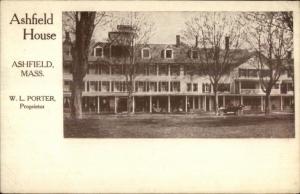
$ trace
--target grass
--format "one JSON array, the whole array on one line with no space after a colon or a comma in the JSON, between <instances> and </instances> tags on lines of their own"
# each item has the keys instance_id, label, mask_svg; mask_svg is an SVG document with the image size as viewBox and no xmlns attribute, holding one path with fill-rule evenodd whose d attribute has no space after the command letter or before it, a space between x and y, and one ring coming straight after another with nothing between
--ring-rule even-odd
<instances>
[{"instance_id":1,"label":"grass","mask_svg":"<svg viewBox=\"0 0 300 194\"><path fill-rule=\"evenodd\" d=\"M295 132L294 115L281 114L268 116L260 115L226 116L221 117L213 116L202 116L195 114L180 115L172 114L137 114L135 115L86 115L84 119L80 120L75 120L65 117L64 122L64 136L68 138L291 138L295 137Z\"/></svg>"}]
</instances>

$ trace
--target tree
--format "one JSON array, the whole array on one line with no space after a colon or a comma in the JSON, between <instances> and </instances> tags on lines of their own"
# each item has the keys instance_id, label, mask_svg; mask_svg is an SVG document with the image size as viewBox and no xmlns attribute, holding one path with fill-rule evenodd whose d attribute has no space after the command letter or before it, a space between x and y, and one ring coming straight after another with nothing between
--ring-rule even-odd
<instances>
[{"instance_id":1,"label":"tree","mask_svg":"<svg viewBox=\"0 0 300 194\"><path fill-rule=\"evenodd\" d=\"M241 39L244 34L242 26L237 22L238 16L236 13L212 12L202 12L197 16L192 18L185 23L185 28L183 32L185 39L189 42L194 42L194 40L199 38L199 42L201 46L199 58L200 62L197 66L200 68L199 72L204 75L208 77L213 88L215 105L214 106L215 113L218 114L218 88L219 84L235 65L243 56L243 51L238 49L241 45Z\"/></svg>"},{"instance_id":2,"label":"tree","mask_svg":"<svg viewBox=\"0 0 300 194\"><path fill-rule=\"evenodd\" d=\"M146 16L140 13L134 12L131 12L119 15L114 15L114 19L111 24L114 31L109 34L109 41L113 47L114 44L119 48L122 54L114 57L117 58L125 65L125 73L127 92L128 95L127 100L127 112L132 114L133 110L133 100L134 86L134 82L136 75L136 69L141 63L141 49L146 46L153 32L154 23L149 21ZM146 62L150 63L151 59ZM114 29L119 26L119 29Z\"/></svg>"},{"instance_id":3,"label":"tree","mask_svg":"<svg viewBox=\"0 0 300 194\"><path fill-rule=\"evenodd\" d=\"M261 88L265 94L265 114L269 114L271 110L270 97L271 92L275 85L277 84L280 77L286 69L290 65L291 61L287 60L289 55L293 48L293 43L292 41L293 35L290 27L286 27L286 23L282 19L282 12L253 12L246 14L246 18L249 22L248 29L249 34L248 35L247 40L250 46L255 50L256 54L257 63L254 64L259 72L259 77Z\"/></svg>"},{"instance_id":4,"label":"tree","mask_svg":"<svg viewBox=\"0 0 300 194\"><path fill-rule=\"evenodd\" d=\"M289 11L291 12L281 12L280 14L280 18L284 26L285 25L292 33L293 31L293 12Z\"/></svg>"},{"instance_id":5,"label":"tree","mask_svg":"<svg viewBox=\"0 0 300 194\"><path fill-rule=\"evenodd\" d=\"M92 12L64 12L63 19L64 29L74 34L75 41L72 45L71 51L73 63L72 66L72 71L73 79L71 91L71 115L73 118L80 119L82 118L82 93L84 85L83 79L87 73L88 67L88 58L90 50L90 44L93 33L96 25L104 21L103 19L106 15L105 12L98 12L100 13Z\"/></svg>"},{"instance_id":6,"label":"tree","mask_svg":"<svg viewBox=\"0 0 300 194\"><path fill-rule=\"evenodd\" d=\"M281 19L282 25L286 27L287 31L288 29L292 34L293 36L293 12L289 11L291 12L281 12L279 16ZM287 60L286 71L291 75L292 79L293 86L295 86L294 77L294 65L293 60L291 56L291 51L289 51L287 55Z\"/></svg>"}]
</instances>

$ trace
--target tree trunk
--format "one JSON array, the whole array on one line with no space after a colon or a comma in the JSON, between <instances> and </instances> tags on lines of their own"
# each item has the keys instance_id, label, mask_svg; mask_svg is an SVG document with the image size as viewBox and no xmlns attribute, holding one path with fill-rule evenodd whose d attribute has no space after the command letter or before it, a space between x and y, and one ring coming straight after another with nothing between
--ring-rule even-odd
<instances>
[{"instance_id":1,"label":"tree trunk","mask_svg":"<svg viewBox=\"0 0 300 194\"><path fill-rule=\"evenodd\" d=\"M214 94L215 99L214 97L215 104L214 109L216 115L218 115L218 109L219 105L218 98L218 94L216 91Z\"/></svg>"},{"instance_id":2,"label":"tree trunk","mask_svg":"<svg viewBox=\"0 0 300 194\"><path fill-rule=\"evenodd\" d=\"M71 104L71 116L76 119L82 119L82 107L81 100L82 102L83 79L85 76L88 69L88 60L89 48L92 35L95 27L94 23L96 12L76 12L75 15L76 26L75 35L75 43L72 48L72 57L73 63L72 72L73 78Z\"/></svg>"},{"instance_id":3,"label":"tree trunk","mask_svg":"<svg viewBox=\"0 0 300 194\"><path fill-rule=\"evenodd\" d=\"M130 77L129 75L130 79L127 85L128 85L128 91L127 106L127 110L128 114L134 113L133 112L133 88L134 90L133 83L131 75Z\"/></svg>"},{"instance_id":4,"label":"tree trunk","mask_svg":"<svg viewBox=\"0 0 300 194\"><path fill-rule=\"evenodd\" d=\"M214 110L216 115L218 115L218 108L219 104L218 99L217 84L215 84L213 85L214 99Z\"/></svg>"},{"instance_id":5,"label":"tree trunk","mask_svg":"<svg viewBox=\"0 0 300 194\"><path fill-rule=\"evenodd\" d=\"M270 94L271 93L267 91L266 93L265 100L265 108L264 106L265 110L265 115L269 115L271 111L270 95Z\"/></svg>"},{"instance_id":6,"label":"tree trunk","mask_svg":"<svg viewBox=\"0 0 300 194\"><path fill-rule=\"evenodd\" d=\"M133 99L132 94L131 92L128 93L127 104L127 110L128 114L131 114L133 111L133 101L132 97Z\"/></svg>"},{"instance_id":7,"label":"tree trunk","mask_svg":"<svg viewBox=\"0 0 300 194\"><path fill-rule=\"evenodd\" d=\"M71 114L72 118L78 119L82 119L82 92L81 83L76 83L76 81L74 81L72 85L72 89L71 104Z\"/></svg>"}]
</instances>

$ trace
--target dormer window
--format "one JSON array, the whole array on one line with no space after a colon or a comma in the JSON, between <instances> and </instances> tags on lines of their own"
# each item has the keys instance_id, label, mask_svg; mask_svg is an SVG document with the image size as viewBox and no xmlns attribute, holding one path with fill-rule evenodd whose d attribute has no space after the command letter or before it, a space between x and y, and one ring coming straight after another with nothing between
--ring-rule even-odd
<instances>
[{"instance_id":1,"label":"dormer window","mask_svg":"<svg viewBox=\"0 0 300 194\"><path fill-rule=\"evenodd\" d=\"M170 49L166 49L165 52L165 58L169 59L173 58L173 51Z\"/></svg>"},{"instance_id":2,"label":"dormer window","mask_svg":"<svg viewBox=\"0 0 300 194\"><path fill-rule=\"evenodd\" d=\"M150 49L148 48L143 48L142 51L142 58L150 58Z\"/></svg>"},{"instance_id":3,"label":"dormer window","mask_svg":"<svg viewBox=\"0 0 300 194\"><path fill-rule=\"evenodd\" d=\"M191 53L191 58L194 59L198 59L198 51L196 50L192 50Z\"/></svg>"},{"instance_id":4,"label":"dormer window","mask_svg":"<svg viewBox=\"0 0 300 194\"><path fill-rule=\"evenodd\" d=\"M94 48L94 56L99 57L103 57L103 48L99 46L98 46Z\"/></svg>"}]
</instances>

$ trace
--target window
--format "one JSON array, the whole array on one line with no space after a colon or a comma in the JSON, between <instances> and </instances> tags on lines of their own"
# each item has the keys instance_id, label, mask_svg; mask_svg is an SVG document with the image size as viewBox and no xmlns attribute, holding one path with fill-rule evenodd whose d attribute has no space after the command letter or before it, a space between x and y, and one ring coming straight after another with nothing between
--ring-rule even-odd
<instances>
[{"instance_id":1,"label":"window","mask_svg":"<svg viewBox=\"0 0 300 194\"><path fill-rule=\"evenodd\" d=\"M170 91L169 90L168 82L159 82L159 91L164 92Z\"/></svg>"},{"instance_id":2,"label":"window","mask_svg":"<svg viewBox=\"0 0 300 194\"><path fill-rule=\"evenodd\" d=\"M211 84L207 83L203 83L202 88L202 92L205 93L210 93L211 91Z\"/></svg>"},{"instance_id":3,"label":"window","mask_svg":"<svg viewBox=\"0 0 300 194\"><path fill-rule=\"evenodd\" d=\"M218 86L218 91L221 92L229 92L230 90L230 84L220 83Z\"/></svg>"},{"instance_id":4,"label":"window","mask_svg":"<svg viewBox=\"0 0 300 194\"><path fill-rule=\"evenodd\" d=\"M95 64L89 64L88 74L96 74L97 72L97 65Z\"/></svg>"},{"instance_id":5,"label":"window","mask_svg":"<svg viewBox=\"0 0 300 194\"><path fill-rule=\"evenodd\" d=\"M159 75L168 75L168 65L164 64L160 64L159 67Z\"/></svg>"},{"instance_id":6,"label":"window","mask_svg":"<svg viewBox=\"0 0 300 194\"><path fill-rule=\"evenodd\" d=\"M191 53L192 54L191 57L192 55L192 59L198 59L198 51L193 50Z\"/></svg>"},{"instance_id":7,"label":"window","mask_svg":"<svg viewBox=\"0 0 300 194\"><path fill-rule=\"evenodd\" d=\"M64 81L64 84L63 91L67 92L71 91L71 87L72 81Z\"/></svg>"},{"instance_id":8,"label":"window","mask_svg":"<svg viewBox=\"0 0 300 194\"><path fill-rule=\"evenodd\" d=\"M241 82L241 89L256 89L256 83L254 82Z\"/></svg>"},{"instance_id":9,"label":"window","mask_svg":"<svg viewBox=\"0 0 300 194\"><path fill-rule=\"evenodd\" d=\"M98 81L98 91L101 91L101 81Z\"/></svg>"},{"instance_id":10,"label":"window","mask_svg":"<svg viewBox=\"0 0 300 194\"><path fill-rule=\"evenodd\" d=\"M146 73L146 66L143 64L137 64L135 70L136 74L145 75Z\"/></svg>"},{"instance_id":11,"label":"window","mask_svg":"<svg viewBox=\"0 0 300 194\"><path fill-rule=\"evenodd\" d=\"M121 90L125 92L128 91L128 87L126 82L124 81L122 82L123 88L122 89L124 90Z\"/></svg>"},{"instance_id":12,"label":"window","mask_svg":"<svg viewBox=\"0 0 300 194\"><path fill-rule=\"evenodd\" d=\"M258 75L258 70L254 69L239 69L239 77L257 77Z\"/></svg>"},{"instance_id":13,"label":"window","mask_svg":"<svg viewBox=\"0 0 300 194\"><path fill-rule=\"evenodd\" d=\"M67 74L72 73L72 65L69 63L64 63L63 66L63 73Z\"/></svg>"},{"instance_id":14,"label":"window","mask_svg":"<svg viewBox=\"0 0 300 194\"><path fill-rule=\"evenodd\" d=\"M276 84L272 87L275 89L279 89L279 84Z\"/></svg>"},{"instance_id":15,"label":"window","mask_svg":"<svg viewBox=\"0 0 300 194\"><path fill-rule=\"evenodd\" d=\"M254 69L249 69L248 71L249 77L256 77L259 75L257 73L258 71Z\"/></svg>"},{"instance_id":16,"label":"window","mask_svg":"<svg viewBox=\"0 0 300 194\"><path fill-rule=\"evenodd\" d=\"M292 83L287 83L287 91L294 91L294 87Z\"/></svg>"},{"instance_id":17,"label":"window","mask_svg":"<svg viewBox=\"0 0 300 194\"><path fill-rule=\"evenodd\" d=\"M114 81L113 84L114 85L113 90L115 92L122 92L126 91L127 86L126 88L126 82L124 81Z\"/></svg>"},{"instance_id":18,"label":"window","mask_svg":"<svg viewBox=\"0 0 300 194\"><path fill-rule=\"evenodd\" d=\"M150 58L150 49L149 48L146 48L142 49L142 58Z\"/></svg>"},{"instance_id":19,"label":"window","mask_svg":"<svg viewBox=\"0 0 300 194\"><path fill-rule=\"evenodd\" d=\"M270 71L270 70L263 69L265 70L260 70L260 75L263 77L267 77L269 75Z\"/></svg>"},{"instance_id":20,"label":"window","mask_svg":"<svg viewBox=\"0 0 300 194\"><path fill-rule=\"evenodd\" d=\"M170 82L171 86L170 90L171 88L171 91L176 92L180 92L180 82L178 81L172 81L174 82Z\"/></svg>"},{"instance_id":21,"label":"window","mask_svg":"<svg viewBox=\"0 0 300 194\"><path fill-rule=\"evenodd\" d=\"M139 81L135 82L135 91L138 92L145 92L146 90L146 82L142 81Z\"/></svg>"},{"instance_id":22,"label":"window","mask_svg":"<svg viewBox=\"0 0 300 194\"><path fill-rule=\"evenodd\" d=\"M109 81L102 81L101 84L101 88L103 92L109 92L109 89L110 85Z\"/></svg>"},{"instance_id":23,"label":"window","mask_svg":"<svg viewBox=\"0 0 300 194\"><path fill-rule=\"evenodd\" d=\"M98 91L98 82L96 81L90 81L89 84L89 91L93 92Z\"/></svg>"},{"instance_id":24,"label":"window","mask_svg":"<svg viewBox=\"0 0 300 194\"><path fill-rule=\"evenodd\" d=\"M103 56L103 48L101 47L95 47L94 50L94 56L101 57Z\"/></svg>"},{"instance_id":25,"label":"window","mask_svg":"<svg viewBox=\"0 0 300 194\"><path fill-rule=\"evenodd\" d=\"M112 74L114 74L121 75L122 73L122 65L112 65L111 68Z\"/></svg>"},{"instance_id":26,"label":"window","mask_svg":"<svg viewBox=\"0 0 300 194\"><path fill-rule=\"evenodd\" d=\"M170 68L170 72L172 76L179 76L180 74L180 66L178 65L171 65Z\"/></svg>"},{"instance_id":27,"label":"window","mask_svg":"<svg viewBox=\"0 0 300 194\"><path fill-rule=\"evenodd\" d=\"M157 82L149 82L149 88L150 92L156 92L157 90Z\"/></svg>"},{"instance_id":28,"label":"window","mask_svg":"<svg viewBox=\"0 0 300 194\"><path fill-rule=\"evenodd\" d=\"M157 69L156 65L149 65L148 68L149 75L157 75Z\"/></svg>"},{"instance_id":29,"label":"window","mask_svg":"<svg viewBox=\"0 0 300 194\"><path fill-rule=\"evenodd\" d=\"M198 85L199 84L195 83L193 85L193 91L196 92L198 91Z\"/></svg>"},{"instance_id":30,"label":"window","mask_svg":"<svg viewBox=\"0 0 300 194\"><path fill-rule=\"evenodd\" d=\"M173 58L173 54L171 49L167 49L165 52L165 57L168 58Z\"/></svg>"},{"instance_id":31,"label":"window","mask_svg":"<svg viewBox=\"0 0 300 194\"><path fill-rule=\"evenodd\" d=\"M290 69L288 70L287 71L287 77L289 78L293 77L293 71L294 70Z\"/></svg>"},{"instance_id":32,"label":"window","mask_svg":"<svg viewBox=\"0 0 300 194\"><path fill-rule=\"evenodd\" d=\"M190 92L192 91L192 87L191 83L187 83L187 91Z\"/></svg>"},{"instance_id":33,"label":"window","mask_svg":"<svg viewBox=\"0 0 300 194\"><path fill-rule=\"evenodd\" d=\"M239 69L239 77L247 77L247 70L245 69Z\"/></svg>"}]
</instances>

